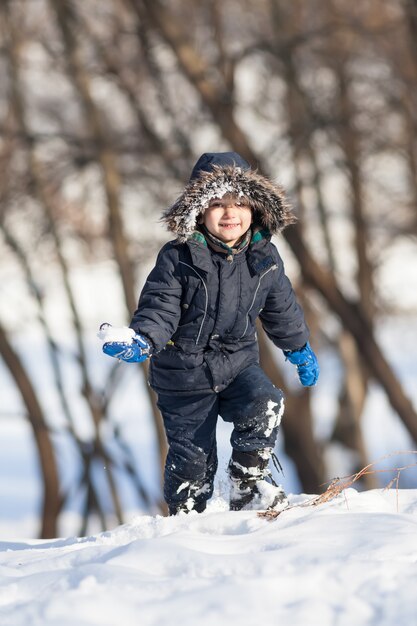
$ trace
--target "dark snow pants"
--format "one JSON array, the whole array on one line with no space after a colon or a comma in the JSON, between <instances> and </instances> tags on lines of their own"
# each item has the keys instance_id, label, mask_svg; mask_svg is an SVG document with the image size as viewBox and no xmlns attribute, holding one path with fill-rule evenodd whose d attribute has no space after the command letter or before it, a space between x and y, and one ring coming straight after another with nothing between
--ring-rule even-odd
<instances>
[{"instance_id":1,"label":"dark snow pants","mask_svg":"<svg viewBox=\"0 0 417 626\"><path fill-rule=\"evenodd\" d=\"M244 452L274 448L279 425L283 410L283 394L269 380L259 365L253 364L244 369L226 389L217 394L212 390L181 395L158 394L158 405L162 413L169 446L165 469L164 495L172 515L186 505L189 508L200 512L205 509L206 501L212 496L214 478L217 468L216 431L217 418L220 415L224 421L233 423L234 427L231 437L231 443L233 450Z\"/></svg>"}]
</instances>

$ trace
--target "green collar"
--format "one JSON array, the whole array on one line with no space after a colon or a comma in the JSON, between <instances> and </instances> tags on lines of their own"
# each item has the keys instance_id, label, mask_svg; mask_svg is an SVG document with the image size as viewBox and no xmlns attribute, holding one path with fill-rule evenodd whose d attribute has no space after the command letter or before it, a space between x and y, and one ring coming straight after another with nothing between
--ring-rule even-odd
<instances>
[{"instance_id":1,"label":"green collar","mask_svg":"<svg viewBox=\"0 0 417 626\"><path fill-rule=\"evenodd\" d=\"M192 240L202 244L205 247L207 247L207 242L205 237L201 231L195 230L188 238L188 240Z\"/></svg>"},{"instance_id":2,"label":"green collar","mask_svg":"<svg viewBox=\"0 0 417 626\"><path fill-rule=\"evenodd\" d=\"M250 240L250 245L252 245L264 239L270 239L271 235L270 231L266 228L264 228L256 227L253 232L252 235L251 242Z\"/></svg>"},{"instance_id":3,"label":"green collar","mask_svg":"<svg viewBox=\"0 0 417 626\"><path fill-rule=\"evenodd\" d=\"M229 246L225 243L216 237L203 225L200 225L201 231L205 238L208 245L216 251L222 253L224 253L229 261L233 261L233 256L242 252L248 247L250 242L251 236L251 229L248 230L240 241L232 247Z\"/></svg>"},{"instance_id":4,"label":"green collar","mask_svg":"<svg viewBox=\"0 0 417 626\"><path fill-rule=\"evenodd\" d=\"M231 248L213 236L205 228L205 233L201 230L195 230L187 239L195 241L206 247L208 246L207 239L210 237L215 244L224 249L225 253L230 254L237 253L233 252L234 248ZM247 235L250 235L250 240L248 243L246 236L240 243L236 249L238 251L242 248L257 243L263 239L270 237L270 231L267 229L263 229L256 227L253 231L249 230Z\"/></svg>"}]
</instances>

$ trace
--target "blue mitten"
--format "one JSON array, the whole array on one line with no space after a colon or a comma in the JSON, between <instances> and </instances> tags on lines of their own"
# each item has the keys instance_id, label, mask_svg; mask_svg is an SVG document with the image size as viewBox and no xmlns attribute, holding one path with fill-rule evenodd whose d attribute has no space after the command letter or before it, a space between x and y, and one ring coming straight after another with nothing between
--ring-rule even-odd
<instances>
[{"instance_id":1,"label":"blue mitten","mask_svg":"<svg viewBox=\"0 0 417 626\"><path fill-rule=\"evenodd\" d=\"M291 363L297 366L298 374L300 381L303 386L314 386L318 379L320 371L319 365L315 354L307 341L306 345L298 350L290 351L284 351L284 354Z\"/></svg>"},{"instance_id":2,"label":"blue mitten","mask_svg":"<svg viewBox=\"0 0 417 626\"><path fill-rule=\"evenodd\" d=\"M135 335L131 344L127 344L123 342L107 342L103 344L103 352L108 355L129 363L145 361L150 355L150 346L146 339L140 335Z\"/></svg>"},{"instance_id":3,"label":"blue mitten","mask_svg":"<svg viewBox=\"0 0 417 626\"><path fill-rule=\"evenodd\" d=\"M109 324L102 324L98 336L104 341L102 349L106 355L122 360L129 363L137 363L145 361L151 355L151 346L148 340L144 337L135 333L133 329L125 327L121 328L114 328Z\"/></svg>"}]
</instances>

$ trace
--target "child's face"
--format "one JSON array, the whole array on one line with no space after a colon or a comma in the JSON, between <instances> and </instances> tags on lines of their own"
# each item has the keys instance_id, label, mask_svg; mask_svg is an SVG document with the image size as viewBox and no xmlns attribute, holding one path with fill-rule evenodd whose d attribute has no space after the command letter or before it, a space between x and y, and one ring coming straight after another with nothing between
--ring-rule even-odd
<instances>
[{"instance_id":1,"label":"child's face","mask_svg":"<svg viewBox=\"0 0 417 626\"><path fill-rule=\"evenodd\" d=\"M229 194L227 194L220 199L216 198L212 199L202 218L202 222L206 227L210 233L231 247L244 235L249 228L252 222L252 211L246 201Z\"/></svg>"}]
</instances>

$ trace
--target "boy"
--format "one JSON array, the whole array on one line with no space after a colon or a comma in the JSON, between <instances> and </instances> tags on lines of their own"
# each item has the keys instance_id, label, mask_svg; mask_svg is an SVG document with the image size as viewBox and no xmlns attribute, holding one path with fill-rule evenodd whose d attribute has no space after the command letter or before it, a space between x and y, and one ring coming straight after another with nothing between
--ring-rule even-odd
<instances>
[{"instance_id":1,"label":"boy","mask_svg":"<svg viewBox=\"0 0 417 626\"><path fill-rule=\"evenodd\" d=\"M137 308L127 333L120 335L108 328L101 332L104 353L129 362L139 362L151 356L149 382L158 395L158 405L163 417L169 448L165 470L164 494L171 514L192 511L202 512L213 491L213 482L217 467L216 424L219 415L234 426L231 437L232 453L228 468L231 484L230 509L284 508L288 502L282 487L273 483L268 469L284 407L282 392L273 385L260 368L255 322L258 317L269 337L297 367L301 383L308 386L316 384L319 373L317 360L308 343L309 332L276 248L270 241L271 235L293 222L294 218L285 202L282 189L251 170L249 164L235 152L203 154L194 166L189 183L174 205L165 212L163 219L177 238L163 247L142 291Z\"/></svg>"}]
</instances>

